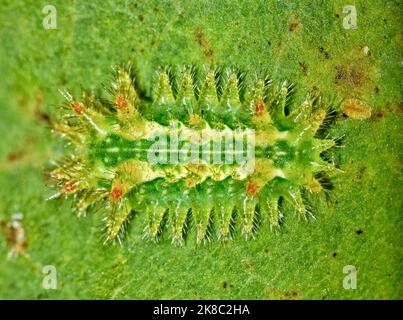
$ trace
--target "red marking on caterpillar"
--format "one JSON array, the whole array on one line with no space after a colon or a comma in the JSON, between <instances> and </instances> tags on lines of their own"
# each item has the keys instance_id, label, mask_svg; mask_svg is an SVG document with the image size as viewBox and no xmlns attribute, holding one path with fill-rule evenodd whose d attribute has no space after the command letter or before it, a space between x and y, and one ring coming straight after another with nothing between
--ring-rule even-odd
<instances>
[{"instance_id":1,"label":"red marking on caterpillar","mask_svg":"<svg viewBox=\"0 0 403 320\"><path fill-rule=\"evenodd\" d=\"M119 95L116 99L116 105L118 109L127 109L128 105L128 102L127 101L123 96Z\"/></svg>"},{"instance_id":2,"label":"red marking on caterpillar","mask_svg":"<svg viewBox=\"0 0 403 320\"><path fill-rule=\"evenodd\" d=\"M74 100L71 104L72 109L78 114L82 114L82 113L84 110L84 104L80 102L75 101Z\"/></svg>"},{"instance_id":3,"label":"red marking on caterpillar","mask_svg":"<svg viewBox=\"0 0 403 320\"><path fill-rule=\"evenodd\" d=\"M69 184L65 185L64 189L66 193L72 192L75 188L77 184L77 182L70 182L72 183L67 183Z\"/></svg>"},{"instance_id":4,"label":"red marking on caterpillar","mask_svg":"<svg viewBox=\"0 0 403 320\"><path fill-rule=\"evenodd\" d=\"M248 181L247 188L246 192L249 197L252 197L256 195L257 191L257 185L253 182L250 181L249 183Z\"/></svg>"},{"instance_id":5,"label":"red marking on caterpillar","mask_svg":"<svg viewBox=\"0 0 403 320\"><path fill-rule=\"evenodd\" d=\"M258 116L259 115L263 114L265 110L265 106L263 101L257 101L255 104L255 112Z\"/></svg>"},{"instance_id":6,"label":"red marking on caterpillar","mask_svg":"<svg viewBox=\"0 0 403 320\"><path fill-rule=\"evenodd\" d=\"M110 194L112 199L112 200L117 201L121 199L122 195L122 189L119 187L116 187L112 188L112 189Z\"/></svg>"}]
</instances>

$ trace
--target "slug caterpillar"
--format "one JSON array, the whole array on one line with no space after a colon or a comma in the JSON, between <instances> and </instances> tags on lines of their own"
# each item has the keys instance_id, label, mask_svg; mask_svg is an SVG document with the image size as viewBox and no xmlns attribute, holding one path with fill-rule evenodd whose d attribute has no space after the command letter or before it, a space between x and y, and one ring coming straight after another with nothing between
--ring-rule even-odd
<instances>
[{"instance_id":1,"label":"slug caterpillar","mask_svg":"<svg viewBox=\"0 0 403 320\"><path fill-rule=\"evenodd\" d=\"M107 240L120 239L133 212L145 218L145 235L151 239L157 239L167 221L173 243L182 244L186 225L189 218L194 223L197 243L206 241L212 236L211 225L215 226L214 236L221 240L230 239L236 220L246 238L255 236L257 215L272 228L278 228L282 217L280 199L292 204L299 217L306 218L310 214L304 194L320 193L324 188L323 177L332 175L338 170L334 164L324 158L324 153L335 145L336 140L319 137L332 112L316 97L308 95L303 103L292 109L288 109L291 87L285 83L276 89L267 79L241 77L229 69L220 72L206 69L196 71L185 66L175 78L167 71L159 71L152 99L141 98L136 90L130 66L115 70L115 78L110 89L108 98L98 98L85 92L78 100L67 92L63 92L66 100L59 123L54 126L54 131L69 141L72 153L48 173L58 193L53 197L73 197L79 215L94 207L100 208L105 214Z\"/></svg>"}]
</instances>

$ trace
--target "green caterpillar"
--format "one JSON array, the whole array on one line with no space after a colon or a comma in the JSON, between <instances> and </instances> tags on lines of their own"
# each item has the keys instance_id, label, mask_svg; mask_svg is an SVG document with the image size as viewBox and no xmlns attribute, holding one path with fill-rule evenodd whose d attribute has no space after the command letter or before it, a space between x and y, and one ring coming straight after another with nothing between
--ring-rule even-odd
<instances>
[{"instance_id":1,"label":"green caterpillar","mask_svg":"<svg viewBox=\"0 0 403 320\"><path fill-rule=\"evenodd\" d=\"M214 236L221 240L231 239L235 215L246 238L252 238L256 231L257 214L271 227L278 228L282 217L279 202L282 198L293 206L299 217L306 218L309 213L303 193L318 193L325 189L320 177L332 175L338 170L334 164L324 159L323 153L335 145L335 139L320 139L319 135L331 112L318 98L308 95L303 103L288 111L290 88L286 83L275 89L267 79L247 78L241 79L235 72L225 69L219 77L216 71L204 69L196 77L194 69L183 67L176 83L168 71L160 71L152 100L141 99L134 85L134 79L130 67L116 70L108 99L101 99L85 92L79 101L64 91L66 100L60 122L54 125L54 130L68 140L72 148L72 155L63 159L49 174L58 193L53 197L72 196L79 215L97 206L105 212L107 227L107 240L120 239L133 211L146 218L145 235L151 239L158 239L167 220L173 244L182 244L186 225L190 217L195 227L197 243L204 242L213 236L210 226L215 225Z\"/></svg>"}]
</instances>

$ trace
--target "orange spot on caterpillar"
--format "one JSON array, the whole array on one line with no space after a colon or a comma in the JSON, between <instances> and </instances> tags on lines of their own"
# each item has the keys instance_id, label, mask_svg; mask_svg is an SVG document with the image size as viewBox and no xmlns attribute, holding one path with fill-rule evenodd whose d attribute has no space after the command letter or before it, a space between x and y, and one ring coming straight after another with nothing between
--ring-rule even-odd
<instances>
[{"instance_id":1,"label":"orange spot on caterpillar","mask_svg":"<svg viewBox=\"0 0 403 320\"><path fill-rule=\"evenodd\" d=\"M247 188L246 192L249 197L252 197L256 195L257 191L257 186L256 184L252 182L248 182Z\"/></svg>"},{"instance_id":2,"label":"orange spot on caterpillar","mask_svg":"<svg viewBox=\"0 0 403 320\"><path fill-rule=\"evenodd\" d=\"M84 107L83 103L75 101L74 100L71 104L72 109L78 114L80 114L84 111Z\"/></svg>"},{"instance_id":3,"label":"orange spot on caterpillar","mask_svg":"<svg viewBox=\"0 0 403 320\"><path fill-rule=\"evenodd\" d=\"M64 189L66 193L71 192L74 190L77 184L76 182L70 182L72 183L67 183L69 184L65 185Z\"/></svg>"},{"instance_id":4,"label":"orange spot on caterpillar","mask_svg":"<svg viewBox=\"0 0 403 320\"><path fill-rule=\"evenodd\" d=\"M255 103L255 112L258 116L259 115L263 114L265 110L265 106L263 101L260 100Z\"/></svg>"},{"instance_id":5,"label":"orange spot on caterpillar","mask_svg":"<svg viewBox=\"0 0 403 320\"><path fill-rule=\"evenodd\" d=\"M118 97L117 95L116 101L117 102L115 102L118 109L127 109L128 105L128 102L127 101L123 96L119 95Z\"/></svg>"},{"instance_id":6,"label":"orange spot on caterpillar","mask_svg":"<svg viewBox=\"0 0 403 320\"><path fill-rule=\"evenodd\" d=\"M117 201L121 199L122 195L122 189L119 187L116 187L112 188L112 189L110 194L113 201Z\"/></svg>"}]
</instances>

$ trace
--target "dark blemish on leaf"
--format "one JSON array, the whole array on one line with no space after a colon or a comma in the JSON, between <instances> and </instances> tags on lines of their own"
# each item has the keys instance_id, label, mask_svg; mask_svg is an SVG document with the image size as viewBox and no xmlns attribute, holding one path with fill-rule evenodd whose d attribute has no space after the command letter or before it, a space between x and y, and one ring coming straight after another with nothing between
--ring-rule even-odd
<instances>
[{"instance_id":1,"label":"dark blemish on leaf","mask_svg":"<svg viewBox=\"0 0 403 320\"><path fill-rule=\"evenodd\" d=\"M196 39L197 43L201 46L203 46L204 40L205 42L204 38L204 35L202 31L200 30L199 29L196 33Z\"/></svg>"},{"instance_id":2,"label":"dark blemish on leaf","mask_svg":"<svg viewBox=\"0 0 403 320\"><path fill-rule=\"evenodd\" d=\"M324 55L325 59L329 59L330 57L329 53L322 47L319 48L320 53Z\"/></svg>"},{"instance_id":3,"label":"dark blemish on leaf","mask_svg":"<svg viewBox=\"0 0 403 320\"><path fill-rule=\"evenodd\" d=\"M255 263L251 261L247 261L245 264L245 268L248 269L252 269L255 265Z\"/></svg>"},{"instance_id":4,"label":"dark blemish on leaf","mask_svg":"<svg viewBox=\"0 0 403 320\"><path fill-rule=\"evenodd\" d=\"M368 167L365 166L361 167L359 173L358 177L360 180L363 176L367 168Z\"/></svg>"},{"instance_id":5,"label":"dark blemish on leaf","mask_svg":"<svg viewBox=\"0 0 403 320\"><path fill-rule=\"evenodd\" d=\"M142 22L144 21L144 16L140 14L138 17L139 21Z\"/></svg>"},{"instance_id":6,"label":"dark blemish on leaf","mask_svg":"<svg viewBox=\"0 0 403 320\"><path fill-rule=\"evenodd\" d=\"M291 292L287 292L285 293L285 297L290 298L296 298L298 296L298 292L297 291L293 291Z\"/></svg>"},{"instance_id":7,"label":"dark blemish on leaf","mask_svg":"<svg viewBox=\"0 0 403 320\"><path fill-rule=\"evenodd\" d=\"M65 86L67 83L66 75L63 73L61 74L59 80L60 78L60 84L63 86Z\"/></svg>"},{"instance_id":8,"label":"dark blemish on leaf","mask_svg":"<svg viewBox=\"0 0 403 320\"><path fill-rule=\"evenodd\" d=\"M25 150L23 149L19 150L12 151L6 156L7 162L15 162L22 159L25 155Z\"/></svg>"},{"instance_id":9,"label":"dark blemish on leaf","mask_svg":"<svg viewBox=\"0 0 403 320\"><path fill-rule=\"evenodd\" d=\"M336 257L337 256L337 252L335 252L331 255L334 257Z\"/></svg>"},{"instance_id":10,"label":"dark blemish on leaf","mask_svg":"<svg viewBox=\"0 0 403 320\"><path fill-rule=\"evenodd\" d=\"M357 235L361 235L363 232L363 230L359 229L355 231L357 232L356 233Z\"/></svg>"},{"instance_id":11,"label":"dark blemish on leaf","mask_svg":"<svg viewBox=\"0 0 403 320\"><path fill-rule=\"evenodd\" d=\"M382 111L376 111L378 112L374 112L370 118L371 121L377 121L381 120L384 116L384 112Z\"/></svg>"},{"instance_id":12,"label":"dark blemish on leaf","mask_svg":"<svg viewBox=\"0 0 403 320\"><path fill-rule=\"evenodd\" d=\"M213 51L202 30L198 29L195 34L196 40L199 45L203 48L203 52L206 57L211 58L213 55Z\"/></svg>"},{"instance_id":13,"label":"dark blemish on leaf","mask_svg":"<svg viewBox=\"0 0 403 320\"><path fill-rule=\"evenodd\" d=\"M394 103L388 103L386 106L387 111L391 112L392 113L399 113L403 112L403 103L401 102L398 102Z\"/></svg>"},{"instance_id":14,"label":"dark blemish on leaf","mask_svg":"<svg viewBox=\"0 0 403 320\"><path fill-rule=\"evenodd\" d=\"M340 16L337 12L335 15L336 18L340 18Z\"/></svg>"},{"instance_id":15,"label":"dark blemish on leaf","mask_svg":"<svg viewBox=\"0 0 403 320\"><path fill-rule=\"evenodd\" d=\"M271 41L268 40L267 43L270 47L271 45Z\"/></svg>"},{"instance_id":16,"label":"dark blemish on leaf","mask_svg":"<svg viewBox=\"0 0 403 320\"><path fill-rule=\"evenodd\" d=\"M288 32L293 32L298 30L299 29L300 23L298 16L292 16L291 20L288 27Z\"/></svg>"},{"instance_id":17,"label":"dark blemish on leaf","mask_svg":"<svg viewBox=\"0 0 403 320\"><path fill-rule=\"evenodd\" d=\"M334 80L335 84L338 84L348 86L361 87L366 79L366 78L363 72L355 67L356 66L348 67L342 65L338 65L337 67L336 65L336 72Z\"/></svg>"},{"instance_id":18,"label":"dark blemish on leaf","mask_svg":"<svg viewBox=\"0 0 403 320\"><path fill-rule=\"evenodd\" d=\"M140 53L144 53L144 48L140 48L139 52L140 50Z\"/></svg>"},{"instance_id":19,"label":"dark blemish on leaf","mask_svg":"<svg viewBox=\"0 0 403 320\"><path fill-rule=\"evenodd\" d=\"M374 89L375 94L378 94L379 92L379 87L377 86L375 86Z\"/></svg>"},{"instance_id":20,"label":"dark blemish on leaf","mask_svg":"<svg viewBox=\"0 0 403 320\"><path fill-rule=\"evenodd\" d=\"M228 284L225 280L223 283L223 287L225 290L228 286Z\"/></svg>"},{"instance_id":21,"label":"dark blemish on leaf","mask_svg":"<svg viewBox=\"0 0 403 320\"><path fill-rule=\"evenodd\" d=\"M298 27L298 23L294 22L290 24L288 30L290 32L296 31L294 30Z\"/></svg>"},{"instance_id":22,"label":"dark blemish on leaf","mask_svg":"<svg viewBox=\"0 0 403 320\"><path fill-rule=\"evenodd\" d=\"M51 122L51 118L49 114L45 112L37 112L37 116L39 120L48 124L52 123Z\"/></svg>"},{"instance_id":23,"label":"dark blemish on leaf","mask_svg":"<svg viewBox=\"0 0 403 320\"><path fill-rule=\"evenodd\" d=\"M270 251L269 250L268 248L265 248L264 251L266 254Z\"/></svg>"},{"instance_id":24,"label":"dark blemish on leaf","mask_svg":"<svg viewBox=\"0 0 403 320\"><path fill-rule=\"evenodd\" d=\"M360 85L362 84L364 75L363 74L360 70L353 68L350 71L350 81L355 85Z\"/></svg>"},{"instance_id":25,"label":"dark blemish on leaf","mask_svg":"<svg viewBox=\"0 0 403 320\"><path fill-rule=\"evenodd\" d=\"M299 65L304 75L307 75L307 72L308 68L305 62L299 62Z\"/></svg>"},{"instance_id":26,"label":"dark blemish on leaf","mask_svg":"<svg viewBox=\"0 0 403 320\"><path fill-rule=\"evenodd\" d=\"M46 293L41 293L36 296L37 298L37 299L41 300L44 299L48 299L49 297L50 296Z\"/></svg>"}]
</instances>

